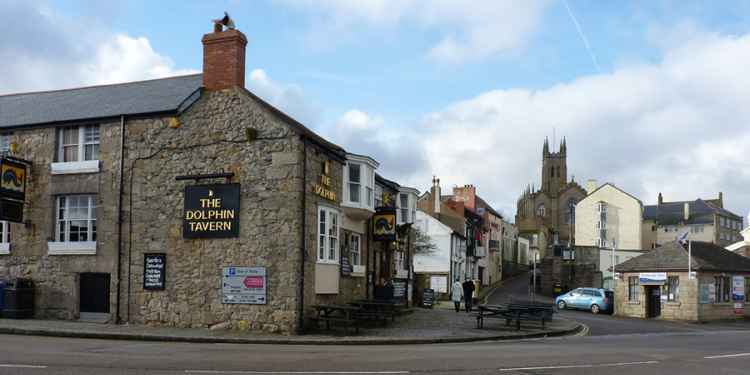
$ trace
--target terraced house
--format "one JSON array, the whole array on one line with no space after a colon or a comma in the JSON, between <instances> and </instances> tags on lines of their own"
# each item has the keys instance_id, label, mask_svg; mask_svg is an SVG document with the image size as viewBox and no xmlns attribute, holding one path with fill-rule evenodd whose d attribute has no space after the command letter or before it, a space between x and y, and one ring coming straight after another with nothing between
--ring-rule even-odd
<instances>
[{"instance_id":1,"label":"terraced house","mask_svg":"<svg viewBox=\"0 0 750 375\"><path fill-rule=\"evenodd\" d=\"M0 96L0 139L12 156L29 162L23 223L2 223L0 277L29 277L36 283L36 317L67 319L87 319L185 327L223 326L287 333L303 329L311 304L340 303L373 295L377 270L372 248L371 221L375 212L374 173L379 164L373 158L348 153L245 89L245 37L239 30L219 28L203 36L203 70L200 74L121 84ZM406 188L406 202L416 201L416 193ZM408 254L409 246L399 248Z\"/></svg>"}]
</instances>

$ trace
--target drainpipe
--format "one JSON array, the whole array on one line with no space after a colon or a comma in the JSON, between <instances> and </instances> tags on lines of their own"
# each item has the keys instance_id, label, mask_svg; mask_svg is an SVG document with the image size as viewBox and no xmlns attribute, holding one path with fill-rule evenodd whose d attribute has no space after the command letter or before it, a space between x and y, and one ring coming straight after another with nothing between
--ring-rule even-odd
<instances>
[{"instance_id":1,"label":"drainpipe","mask_svg":"<svg viewBox=\"0 0 750 375\"><path fill-rule=\"evenodd\" d=\"M116 305L116 314L115 318L117 324L121 323L120 312L121 282L122 237L122 228L123 220L122 207L123 201L124 151L125 130L124 127L125 116L121 114L120 121L120 130L121 134L120 141L120 154L119 167L118 190L117 221L117 282Z\"/></svg>"},{"instance_id":2,"label":"drainpipe","mask_svg":"<svg viewBox=\"0 0 750 375\"><path fill-rule=\"evenodd\" d=\"M300 265L300 269L298 307L298 321L297 334L302 333L304 329L304 303L305 285L304 281L305 277L305 263L307 248L306 244L307 240L306 226L306 195L307 155L307 142L304 136L300 136L303 144L303 165L301 197L301 234Z\"/></svg>"}]
</instances>

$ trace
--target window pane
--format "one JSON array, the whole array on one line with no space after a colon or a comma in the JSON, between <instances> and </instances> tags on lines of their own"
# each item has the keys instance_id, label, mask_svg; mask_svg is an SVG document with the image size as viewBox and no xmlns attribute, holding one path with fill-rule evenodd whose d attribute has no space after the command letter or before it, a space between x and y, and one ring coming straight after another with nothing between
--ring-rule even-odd
<instances>
[{"instance_id":1,"label":"window pane","mask_svg":"<svg viewBox=\"0 0 750 375\"><path fill-rule=\"evenodd\" d=\"M349 183L349 187L350 199L351 202L360 202L360 185L356 183Z\"/></svg>"},{"instance_id":2,"label":"window pane","mask_svg":"<svg viewBox=\"0 0 750 375\"><path fill-rule=\"evenodd\" d=\"M349 181L359 183L361 178L360 173L360 166L357 164L349 164Z\"/></svg>"},{"instance_id":3,"label":"window pane","mask_svg":"<svg viewBox=\"0 0 750 375\"><path fill-rule=\"evenodd\" d=\"M63 149L63 162L71 162L78 161L78 146L74 145L75 146L64 146Z\"/></svg>"},{"instance_id":4,"label":"window pane","mask_svg":"<svg viewBox=\"0 0 750 375\"><path fill-rule=\"evenodd\" d=\"M95 143L98 144L100 140L99 127L98 125L95 125L91 126L86 126L84 129L84 143L89 144Z\"/></svg>"},{"instance_id":5,"label":"window pane","mask_svg":"<svg viewBox=\"0 0 750 375\"><path fill-rule=\"evenodd\" d=\"M79 142L79 135L78 131L79 131L78 127L69 127L71 128L67 128L63 129L63 133L62 140L64 145L77 145Z\"/></svg>"},{"instance_id":6,"label":"window pane","mask_svg":"<svg viewBox=\"0 0 750 375\"><path fill-rule=\"evenodd\" d=\"M84 160L98 160L99 158L99 144L86 144L84 150Z\"/></svg>"},{"instance_id":7,"label":"window pane","mask_svg":"<svg viewBox=\"0 0 750 375\"><path fill-rule=\"evenodd\" d=\"M0 136L0 152L8 152L10 148L10 135L8 134L3 134L1 135Z\"/></svg>"}]
</instances>

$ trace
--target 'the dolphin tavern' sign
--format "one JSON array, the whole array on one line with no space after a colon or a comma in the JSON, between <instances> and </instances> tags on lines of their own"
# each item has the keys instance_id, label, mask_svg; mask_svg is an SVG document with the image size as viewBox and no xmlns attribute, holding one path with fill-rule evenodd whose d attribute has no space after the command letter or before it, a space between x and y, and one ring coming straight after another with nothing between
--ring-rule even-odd
<instances>
[{"instance_id":1,"label":"'the dolphin tavern' sign","mask_svg":"<svg viewBox=\"0 0 750 375\"><path fill-rule=\"evenodd\" d=\"M225 238L238 237L239 231L240 197L240 184L216 184L214 185L202 185L186 186L185 191L183 225L183 238Z\"/></svg>"}]
</instances>

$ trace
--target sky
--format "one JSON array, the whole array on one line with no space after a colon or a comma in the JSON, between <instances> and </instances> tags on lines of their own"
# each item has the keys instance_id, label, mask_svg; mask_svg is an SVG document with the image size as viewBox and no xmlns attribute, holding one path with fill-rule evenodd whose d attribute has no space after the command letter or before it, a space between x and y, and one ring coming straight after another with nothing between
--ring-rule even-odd
<instances>
[{"instance_id":1,"label":"sky","mask_svg":"<svg viewBox=\"0 0 750 375\"><path fill-rule=\"evenodd\" d=\"M588 179L612 183L639 198L644 205L655 204L660 191L666 201L716 198L721 190L726 208L746 218L750 210L750 63L750 1L655 1L608 2L593 0L464 1L460 0L363 0L145 1L111 2L80 0L1 0L0 11L0 94L123 82L200 72L202 67L202 35L212 30L211 20L227 11L247 38L246 87L318 133L354 153L370 155L380 162L380 175L423 191L430 188L432 176L439 176L444 193L457 185L474 184L479 194L512 221L519 195L528 184L540 185L543 139L568 141L568 175L583 185Z\"/></svg>"}]
</instances>

